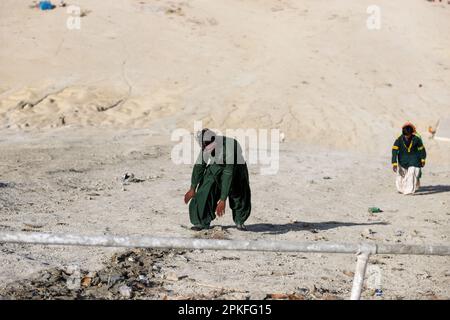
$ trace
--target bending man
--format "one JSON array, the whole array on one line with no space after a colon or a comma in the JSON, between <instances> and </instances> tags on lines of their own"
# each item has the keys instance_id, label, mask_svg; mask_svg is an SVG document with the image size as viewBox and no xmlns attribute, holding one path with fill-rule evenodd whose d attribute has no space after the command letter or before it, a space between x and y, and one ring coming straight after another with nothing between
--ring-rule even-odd
<instances>
[{"instance_id":1,"label":"bending man","mask_svg":"<svg viewBox=\"0 0 450 320\"><path fill-rule=\"evenodd\" d=\"M204 129L197 134L197 139L202 149L194 166L191 179L191 186L184 199L186 205L190 200L189 209L190 220L193 225L192 230L200 230L209 228L211 221L215 219L216 215L220 217L225 213L226 201L228 198L234 222L239 230L246 230L244 223L250 215L251 209L251 195L247 165L243 157L241 148L238 142L234 139L223 136L218 136L212 131L208 129Z\"/></svg>"}]
</instances>

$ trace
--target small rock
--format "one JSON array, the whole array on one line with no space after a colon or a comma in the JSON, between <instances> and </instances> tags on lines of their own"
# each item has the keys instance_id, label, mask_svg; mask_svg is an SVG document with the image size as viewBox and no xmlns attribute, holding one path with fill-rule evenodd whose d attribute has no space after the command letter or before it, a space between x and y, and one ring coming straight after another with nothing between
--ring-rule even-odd
<instances>
[{"instance_id":1,"label":"small rock","mask_svg":"<svg viewBox=\"0 0 450 320\"><path fill-rule=\"evenodd\" d=\"M27 227L38 229L44 227L45 225L41 223L33 222L27 222L23 224Z\"/></svg>"},{"instance_id":2,"label":"small rock","mask_svg":"<svg viewBox=\"0 0 450 320\"><path fill-rule=\"evenodd\" d=\"M422 274L419 274L419 276L423 279L430 279L432 277L430 273L426 271Z\"/></svg>"},{"instance_id":3,"label":"small rock","mask_svg":"<svg viewBox=\"0 0 450 320\"><path fill-rule=\"evenodd\" d=\"M114 285L114 284L122 279L122 276L118 274L114 274L116 275L111 275L108 279L108 283L110 286Z\"/></svg>"},{"instance_id":4,"label":"small rock","mask_svg":"<svg viewBox=\"0 0 450 320\"><path fill-rule=\"evenodd\" d=\"M83 277L81 281L81 286L86 287L87 287L91 284L92 280L92 278L87 276L85 277Z\"/></svg>"},{"instance_id":5,"label":"small rock","mask_svg":"<svg viewBox=\"0 0 450 320\"><path fill-rule=\"evenodd\" d=\"M161 267L157 265L153 265L152 268L152 270L156 271L160 271L161 269Z\"/></svg>"},{"instance_id":6,"label":"small rock","mask_svg":"<svg viewBox=\"0 0 450 320\"><path fill-rule=\"evenodd\" d=\"M185 262L189 262L189 259L186 257L182 255L179 255L177 258L182 261Z\"/></svg>"},{"instance_id":7,"label":"small rock","mask_svg":"<svg viewBox=\"0 0 450 320\"><path fill-rule=\"evenodd\" d=\"M132 289L129 287L125 285L119 287L119 292L122 297L126 298L130 298L132 293Z\"/></svg>"},{"instance_id":8,"label":"small rock","mask_svg":"<svg viewBox=\"0 0 450 320\"><path fill-rule=\"evenodd\" d=\"M170 281L178 281L180 279L176 273L175 272L171 272L169 273L165 276L165 280L166 279Z\"/></svg>"},{"instance_id":9,"label":"small rock","mask_svg":"<svg viewBox=\"0 0 450 320\"><path fill-rule=\"evenodd\" d=\"M147 179L150 180L154 180L162 178L162 176L160 175L151 175L147 176Z\"/></svg>"},{"instance_id":10,"label":"small rock","mask_svg":"<svg viewBox=\"0 0 450 320\"><path fill-rule=\"evenodd\" d=\"M140 276L138 278L140 282L147 284L149 284L149 278L147 276L143 275L138 275Z\"/></svg>"},{"instance_id":11,"label":"small rock","mask_svg":"<svg viewBox=\"0 0 450 320\"><path fill-rule=\"evenodd\" d=\"M106 283L108 282L109 276L106 272L102 272L98 274L98 276L101 282Z\"/></svg>"},{"instance_id":12,"label":"small rock","mask_svg":"<svg viewBox=\"0 0 450 320\"><path fill-rule=\"evenodd\" d=\"M393 267L391 270L394 271L403 271L406 269L402 268Z\"/></svg>"},{"instance_id":13,"label":"small rock","mask_svg":"<svg viewBox=\"0 0 450 320\"><path fill-rule=\"evenodd\" d=\"M252 300L264 300L267 296L267 294L262 292L258 292L256 293L252 293L250 297L247 299Z\"/></svg>"},{"instance_id":14,"label":"small rock","mask_svg":"<svg viewBox=\"0 0 450 320\"><path fill-rule=\"evenodd\" d=\"M125 184L123 185L130 183L137 183L145 181L146 180L136 178L134 174L132 173L130 173L126 172L128 173L123 174L121 178L122 184Z\"/></svg>"},{"instance_id":15,"label":"small rock","mask_svg":"<svg viewBox=\"0 0 450 320\"><path fill-rule=\"evenodd\" d=\"M70 265L72 266L68 266L63 270L66 274L71 275L75 273L75 272L79 272L79 268L78 266Z\"/></svg>"},{"instance_id":16,"label":"small rock","mask_svg":"<svg viewBox=\"0 0 450 320\"><path fill-rule=\"evenodd\" d=\"M343 274L349 277L354 277L354 272L350 271L343 271Z\"/></svg>"},{"instance_id":17,"label":"small rock","mask_svg":"<svg viewBox=\"0 0 450 320\"><path fill-rule=\"evenodd\" d=\"M298 288L296 289L299 294L303 295L307 295L310 291L310 289L306 288Z\"/></svg>"}]
</instances>

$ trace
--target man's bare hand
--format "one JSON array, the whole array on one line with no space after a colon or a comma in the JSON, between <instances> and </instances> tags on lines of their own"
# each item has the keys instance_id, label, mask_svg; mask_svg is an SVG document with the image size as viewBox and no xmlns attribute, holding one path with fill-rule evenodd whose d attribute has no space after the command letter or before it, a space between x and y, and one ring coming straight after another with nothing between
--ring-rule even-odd
<instances>
[{"instance_id":1,"label":"man's bare hand","mask_svg":"<svg viewBox=\"0 0 450 320\"><path fill-rule=\"evenodd\" d=\"M222 216L224 215L225 211L226 202L223 200L219 200L217 204L216 212L217 216L221 217Z\"/></svg>"},{"instance_id":2,"label":"man's bare hand","mask_svg":"<svg viewBox=\"0 0 450 320\"><path fill-rule=\"evenodd\" d=\"M395 165L393 166L393 170L396 174L397 173L398 167L399 166Z\"/></svg>"},{"instance_id":3,"label":"man's bare hand","mask_svg":"<svg viewBox=\"0 0 450 320\"><path fill-rule=\"evenodd\" d=\"M185 204L187 204L195 195L195 190L194 188L190 188L188 192L185 194L184 199Z\"/></svg>"}]
</instances>

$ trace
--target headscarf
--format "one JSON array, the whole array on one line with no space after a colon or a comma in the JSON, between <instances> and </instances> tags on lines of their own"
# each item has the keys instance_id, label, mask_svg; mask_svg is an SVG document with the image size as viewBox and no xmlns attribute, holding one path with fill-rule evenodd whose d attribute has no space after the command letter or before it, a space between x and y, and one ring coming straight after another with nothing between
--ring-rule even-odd
<instances>
[{"instance_id":1,"label":"headscarf","mask_svg":"<svg viewBox=\"0 0 450 320\"><path fill-rule=\"evenodd\" d=\"M202 130L197 132L196 137L196 138L202 149L203 150L210 153L211 152L215 149L216 145L215 139L216 137L216 133L209 129L206 128Z\"/></svg>"},{"instance_id":2,"label":"headscarf","mask_svg":"<svg viewBox=\"0 0 450 320\"><path fill-rule=\"evenodd\" d=\"M413 135L415 135L417 133L416 128L412 123L408 121L409 122L407 122L402 126L402 130L406 127L410 126L413 130Z\"/></svg>"}]
</instances>

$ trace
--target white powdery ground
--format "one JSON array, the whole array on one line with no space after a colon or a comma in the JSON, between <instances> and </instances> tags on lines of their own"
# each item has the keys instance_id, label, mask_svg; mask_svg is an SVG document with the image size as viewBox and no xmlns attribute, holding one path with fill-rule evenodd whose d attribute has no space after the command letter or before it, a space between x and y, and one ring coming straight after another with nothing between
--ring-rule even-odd
<instances>
[{"instance_id":1,"label":"white powdery ground","mask_svg":"<svg viewBox=\"0 0 450 320\"><path fill-rule=\"evenodd\" d=\"M189 224L187 208L181 200L189 184L191 165L174 166L170 159L170 145L164 137L152 136L150 130L107 131L61 129L38 134L6 134L0 143L1 177L6 186L1 189L0 226L5 231L32 230L36 231L87 234L144 235L190 237L197 235L181 226ZM352 242L367 241L420 244L448 244L449 228L449 167L430 163L425 170L423 180L424 192L413 196L404 196L396 193L388 156L369 159L364 154L338 151L299 144L282 144L279 174L261 177L258 166L250 166L253 212L248 222L250 232L243 233L228 227L224 232L226 237L236 239L257 239ZM187 254L191 261L175 259L163 267L166 273L173 271L188 278L167 284L178 296L211 291L215 286L239 291L229 297L261 297L268 293L286 293L314 286L329 290L342 297L348 296L352 279L349 273L354 270L355 257L350 255L226 252L205 251ZM384 298L449 298L449 257L405 256L380 255L371 258L371 263L381 269ZM30 276L33 272L54 266L75 264L86 270L97 270L115 249L40 246L24 245L2 245L1 257L3 267L0 274L2 284ZM124 172L130 172L147 181L126 185L124 190L119 179ZM214 221L214 225L232 226L231 212L227 211L225 217ZM366 209L374 205L385 211L371 216Z\"/></svg>"}]
</instances>

